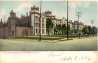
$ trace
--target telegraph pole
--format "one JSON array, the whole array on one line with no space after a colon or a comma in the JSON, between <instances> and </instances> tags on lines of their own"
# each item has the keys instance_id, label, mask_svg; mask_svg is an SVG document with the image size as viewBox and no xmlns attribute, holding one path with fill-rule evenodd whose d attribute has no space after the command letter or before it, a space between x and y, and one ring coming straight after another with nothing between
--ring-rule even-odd
<instances>
[{"instance_id":1,"label":"telegraph pole","mask_svg":"<svg viewBox=\"0 0 98 63\"><path fill-rule=\"evenodd\" d=\"M69 30L68 27L69 29L68 24L68 10L69 12L68 7L68 0L67 1L67 41L69 38Z\"/></svg>"},{"instance_id":2,"label":"telegraph pole","mask_svg":"<svg viewBox=\"0 0 98 63\"><path fill-rule=\"evenodd\" d=\"M41 40L41 16L42 18L41 14L42 6L42 2L40 0L40 17L39 22L40 20L39 25L39 40Z\"/></svg>"},{"instance_id":3,"label":"telegraph pole","mask_svg":"<svg viewBox=\"0 0 98 63\"><path fill-rule=\"evenodd\" d=\"M29 28L29 22L28 11L28 7L26 7L26 22L25 26L26 24L25 28L26 26L25 32L25 36L28 36L29 34L28 30L27 32L26 30L28 26Z\"/></svg>"},{"instance_id":4,"label":"telegraph pole","mask_svg":"<svg viewBox=\"0 0 98 63\"><path fill-rule=\"evenodd\" d=\"M92 32L94 31L93 28L94 27L93 24L94 24L94 20L91 20L91 27L92 31L91 31L92 35L94 35Z\"/></svg>"},{"instance_id":5,"label":"telegraph pole","mask_svg":"<svg viewBox=\"0 0 98 63\"><path fill-rule=\"evenodd\" d=\"M80 39L80 25L79 27L80 21L80 12L77 12L78 22L77 26L78 32L78 36Z\"/></svg>"},{"instance_id":6,"label":"telegraph pole","mask_svg":"<svg viewBox=\"0 0 98 63\"><path fill-rule=\"evenodd\" d=\"M5 17L4 15L4 19L3 28L3 39L5 39L5 33L6 35L5 30L5 23L6 25L5 21Z\"/></svg>"}]
</instances>

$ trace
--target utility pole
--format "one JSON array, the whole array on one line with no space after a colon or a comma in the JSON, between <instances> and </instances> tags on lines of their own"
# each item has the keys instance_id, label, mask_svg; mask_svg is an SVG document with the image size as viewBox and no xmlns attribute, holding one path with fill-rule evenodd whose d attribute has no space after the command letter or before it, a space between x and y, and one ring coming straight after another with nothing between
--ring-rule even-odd
<instances>
[{"instance_id":1,"label":"utility pole","mask_svg":"<svg viewBox=\"0 0 98 63\"><path fill-rule=\"evenodd\" d=\"M69 38L69 30L68 27L69 29L68 24L68 10L69 12L68 7L68 0L67 1L67 41Z\"/></svg>"},{"instance_id":2,"label":"utility pole","mask_svg":"<svg viewBox=\"0 0 98 63\"><path fill-rule=\"evenodd\" d=\"M6 35L5 30L5 26L6 28L5 23L6 25L5 21L5 17L4 15L4 19L3 28L3 39L5 39L5 33Z\"/></svg>"},{"instance_id":3,"label":"utility pole","mask_svg":"<svg viewBox=\"0 0 98 63\"><path fill-rule=\"evenodd\" d=\"M91 30L92 28L91 32L93 36L94 28L93 30L94 25L93 27L94 21L95 20L91 20Z\"/></svg>"},{"instance_id":4,"label":"utility pole","mask_svg":"<svg viewBox=\"0 0 98 63\"><path fill-rule=\"evenodd\" d=\"M42 2L40 0L40 17L39 22L40 20L39 25L39 40L41 40L41 16L42 18L41 14L42 6Z\"/></svg>"},{"instance_id":5,"label":"utility pole","mask_svg":"<svg viewBox=\"0 0 98 63\"><path fill-rule=\"evenodd\" d=\"M26 28L29 27L29 18L28 11L28 7L26 7L26 13L27 11L26 16L26 22L27 20L26 24ZM28 31L25 32L26 34L27 37L29 34L29 32ZM25 28L25 30L26 30L26 29Z\"/></svg>"},{"instance_id":6,"label":"utility pole","mask_svg":"<svg viewBox=\"0 0 98 63\"><path fill-rule=\"evenodd\" d=\"M77 12L78 22L77 26L78 32L78 36L80 39L80 25L79 27L80 21L80 12Z\"/></svg>"}]
</instances>

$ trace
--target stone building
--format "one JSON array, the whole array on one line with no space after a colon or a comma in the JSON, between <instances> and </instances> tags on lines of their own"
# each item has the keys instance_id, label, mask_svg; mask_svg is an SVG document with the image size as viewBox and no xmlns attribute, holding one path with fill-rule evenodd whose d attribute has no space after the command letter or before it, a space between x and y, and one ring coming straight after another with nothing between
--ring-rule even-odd
<instances>
[{"instance_id":1,"label":"stone building","mask_svg":"<svg viewBox=\"0 0 98 63\"><path fill-rule=\"evenodd\" d=\"M74 21L73 23L73 27L74 33L78 33L78 32L82 33L82 28L83 30L84 24L82 22Z\"/></svg>"},{"instance_id":2,"label":"stone building","mask_svg":"<svg viewBox=\"0 0 98 63\"><path fill-rule=\"evenodd\" d=\"M12 37L17 37L30 36L32 33L32 31L30 23L30 16L21 16L21 18L19 18L17 17L15 12L13 10L10 12L10 16L8 18L8 22L7 20L8 25L7 25L9 30L8 31L9 35L7 36Z\"/></svg>"},{"instance_id":3,"label":"stone building","mask_svg":"<svg viewBox=\"0 0 98 63\"><path fill-rule=\"evenodd\" d=\"M7 23L2 22L2 20L1 18L0 25L0 38L7 38L9 34L8 31Z\"/></svg>"},{"instance_id":4,"label":"stone building","mask_svg":"<svg viewBox=\"0 0 98 63\"><path fill-rule=\"evenodd\" d=\"M55 31L54 33L54 29L55 29L57 25L61 25L65 24L67 27L67 19L65 18L64 17L59 19L60 18L58 18L54 15L53 15L51 11L47 11L43 12L40 13L40 11L39 7L35 6L33 6L32 8L31 6L30 12L26 15L24 17L24 15L20 17L17 17L16 13L12 10L11 9L10 16L8 18L6 23L5 24L1 18L0 25L0 38L11 38L18 37L33 36L37 36L41 34L42 35L47 35L48 33L47 34L46 23L46 19L48 18L52 19L53 24L53 28L51 29L50 30L51 35L54 35ZM69 26L70 24L70 30L74 30L74 33L77 33L78 26L80 31L81 30L82 30L84 26L82 22L74 21L73 23L72 20L69 20L68 23Z\"/></svg>"},{"instance_id":5,"label":"stone building","mask_svg":"<svg viewBox=\"0 0 98 63\"><path fill-rule=\"evenodd\" d=\"M39 35L40 32L42 36L43 35L46 35L46 20L44 16L43 15L43 14L40 14L39 10L39 8L35 6L31 7L31 9L29 15L23 16L20 17L20 18L16 16L16 13L12 10L11 9L10 16L8 18L6 23L3 23L1 18L0 27L0 36L1 38L5 37L10 38L19 37L30 36ZM40 19L40 15L41 15L41 21Z\"/></svg>"},{"instance_id":6,"label":"stone building","mask_svg":"<svg viewBox=\"0 0 98 63\"><path fill-rule=\"evenodd\" d=\"M31 7L30 16L31 17L31 26L33 31L32 32L33 32L33 35L39 35L40 33L41 35L46 35L46 19L45 16L42 13L40 14L39 10L40 10L39 7L33 6L33 7ZM41 20L40 20L41 17ZM41 16L40 16L41 15Z\"/></svg>"},{"instance_id":7,"label":"stone building","mask_svg":"<svg viewBox=\"0 0 98 63\"><path fill-rule=\"evenodd\" d=\"M53 26L53 28L49 29L49 34L52 35L54 34L54 29L56 25L56 19L54 15L53 15L51 11L47 10L49 11L45 11L43 14L46 18L47 20L47 18L52 20ZM48 34L48 31L46 31L46 34ZM47 29L46 28L46 30L47 30Z\"/></svg>"}]
</instances>

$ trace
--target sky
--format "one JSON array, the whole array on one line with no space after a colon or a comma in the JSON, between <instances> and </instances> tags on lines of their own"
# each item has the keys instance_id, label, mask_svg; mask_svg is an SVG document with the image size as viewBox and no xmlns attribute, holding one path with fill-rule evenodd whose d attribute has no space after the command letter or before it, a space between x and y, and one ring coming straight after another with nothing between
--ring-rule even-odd
<instances>
[{"instance_id":1,"label":"sky","mask_svg":"<svg viewBox=\"0 0 98 63\"><path fill-rule=\"evenodd\" d=\"M80 21L84 23L84 24L91 25L91 21L93 21L95 26L97 26L97 22L98 24L97 19L97 2L95 1L84 1L70 0L69 3L69 19L74 20L72 21L77 20L77 12L80 12ZM6 21L8 17L11 10L13 9L16 13L19 18L21 15L25 15L27 14L25 13L30 11L30 7L34 5L38 6L40 5L40 1L39 0L35 1L37 0L0 0L0 18L2 18L4 22L5 21ZM46 0L42 0L44 1L40 0L42 1L42 12L46 11L48 10L53 12L51 13L57 17L58 18L60 18L65 17L66 19L66 8L67 10L66 0L48 0L50 1Z\"/></svg>"}]
</instances>

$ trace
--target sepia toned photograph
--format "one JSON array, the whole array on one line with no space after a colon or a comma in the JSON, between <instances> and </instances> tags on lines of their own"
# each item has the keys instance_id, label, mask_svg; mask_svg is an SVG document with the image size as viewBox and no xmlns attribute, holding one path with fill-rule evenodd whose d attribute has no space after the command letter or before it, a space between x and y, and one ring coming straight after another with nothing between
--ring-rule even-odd
<instances>
[{"instance_id":1,"label":"sepia toned photograph","mask_svg":"<svg viewBox=\"0 0 98 63\"><path fill-rule=\"evenodd\" d=\"M97 1L92 1L88 0L86 1L79 0L0 0L0 51L97 51L97 31L98 27L97 14Z\"/></svg>"}]
</instances>

